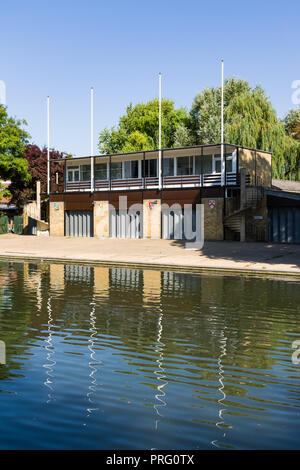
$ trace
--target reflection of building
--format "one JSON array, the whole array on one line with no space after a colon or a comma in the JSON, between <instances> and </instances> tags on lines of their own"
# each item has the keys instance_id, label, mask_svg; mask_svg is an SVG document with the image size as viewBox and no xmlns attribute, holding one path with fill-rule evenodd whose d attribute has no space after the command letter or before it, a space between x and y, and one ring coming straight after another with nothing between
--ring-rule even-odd
<instances>
[{"instance_id":1,"label":"reflection of building","mask_svg":"<svg viewBox=\"0 0 300 470\"><path fill-rule=\"evenodd\" d=\"M149 303L156 302L160 302L161 290L161 271L149 270L143 270L143 298L145 307Z\"/></svg>"},{"instance_id":2,"label":"reflection of building","mask_svg":"<svg viewBox=\"0 0 300 470\"><path fill-rule=\"evenodd\" d=\"M58 290L62 290L64 287L64 280L65 266L61 264L50 264L50 285L51 289Z\"/></svg>"},{"instance_id":3,"label":"reflection of building","mask_svg":"<svg viewBox=\"0 0 300 470\"><path fill-rule=\"evenodd\" d=\"M184 204L191 204L195 215L196 204L204 204L204 235L206 240L243 239L251 237L255 239L267 239L267 212L264 188L270 188L272 184L271 153L224 143L224 156L222 161L222 145L210 145L154 151L65 159L65 181L56 185L55 175L51 175L50 216L50 231L52 235L134 238L155 238L180 239L184 238ZM121 196L126 196L128 208L122 208Z\"/></svg>"},{"instance_id":4,"label":"reflection of building","mask_svg":"<svg viewBox=\"0 0 300 470\"><path fill-rule=\"evenodd\" d=\"M107 297L109 294L109 268L103 267L94 267L94 291L95 295L99 295L102 297Z\"/></svg>"}]
</instances>

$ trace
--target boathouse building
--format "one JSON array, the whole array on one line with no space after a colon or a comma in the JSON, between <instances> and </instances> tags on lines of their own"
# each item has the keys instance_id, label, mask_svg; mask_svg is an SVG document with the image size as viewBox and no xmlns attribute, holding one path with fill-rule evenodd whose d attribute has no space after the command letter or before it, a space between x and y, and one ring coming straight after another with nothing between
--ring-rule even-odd
<instances>
[{"instance_id":1,"label":"boathouse building","mask_svg":"<svg viewBox=\"0 0 300 470\"><path fill-rule=\"evenodd\" d=\"M138 152L125 154L105 155L77 158L66 158L58 161L65 169L60 175L52 171L50 161L50 235L64 236L152 238L184 238L184 230L175 230L184 223L183 210L185 204L190 204L194 211L196 204L204 204L204 240L267 240L270 236L270 214L268 214L267 194L272 186L272 157L271 153L225 143L221 150L221 144ZM123 210L119 203L126 199L128 209ZM134 212L130 211L130 207L138 204L140 209ZM128 226L124 223L125 217L133 218Z\"/></svg>"}]
</instances>

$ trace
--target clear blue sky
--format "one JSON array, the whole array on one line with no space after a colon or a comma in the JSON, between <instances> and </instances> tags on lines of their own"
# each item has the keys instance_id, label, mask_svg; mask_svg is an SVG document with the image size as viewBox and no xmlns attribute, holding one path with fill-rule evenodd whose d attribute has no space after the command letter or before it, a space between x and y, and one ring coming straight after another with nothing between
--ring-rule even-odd
<instances>
[{"instance_id":1,"label":"clear blue sky","mask_svg":"<svg viewBox=\"0 0 300 470\"><path fill-rule=\"evenodd\" d=\"M237 1L163 0L105 0L18 1L2 2L0 8L0 79L5 81L7 89L6 101L9 114L26 119L33 143L46 145L46 95L51 96L51 146L80 156L90 153L90 85L95 88L95 149L99 130L115 125L129 102L145 102L157 95L158 82L157 75L160 70L163 75L163 96L174 100L176 106L190 106L195 95L205 87L220 85L220 59L225 58L225 77L234 76L246 79L253 85L260 83L265 89L280 117L294 106L291 101L291 82L300 78L299 35L300 1L296 0L283 1L253 0L246 2Z\"/></svg>"}]
</instances>

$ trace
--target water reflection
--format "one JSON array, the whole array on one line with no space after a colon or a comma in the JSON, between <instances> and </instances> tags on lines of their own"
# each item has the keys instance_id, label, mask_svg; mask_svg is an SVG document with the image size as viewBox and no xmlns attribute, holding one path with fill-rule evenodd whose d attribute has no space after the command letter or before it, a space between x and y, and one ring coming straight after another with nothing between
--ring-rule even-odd
<instances>
[{"instance_id":1,"label":"water reflection","mask_svg":"<svg viewBox=\"0 0 300 470\"><path fill-rule=\"evenodd\" d=\"M95 395L97 388L97 381L96 374L98 370L96 366L100 364L100 361L97 361L95 355L96 351L94 350L96 337L98 332L96 326L96 317L95 313L96 303L94 298L90 305L91 306L90 319L90 329L89 327L90 335L88 348L90 355L90 360L88 364L90 369L90 375L89 373L90 380L90 384L88 388L87 398L89 402L93 407L87 407L87 418L94 412L98 410L98 407L95 407L94 402L93 396Z\"/></svg>"},{"instance_id":2,"label":"water reflection","mask_svg":"<svg viewBox=\"0 0 300 470\"><path fill-rule=\"evenodd\" d=\"M226 354L226 350L227 338L224 333L224 331L221 331L220 346L220 354L218 358L218 380L220 385L218 389L222 397L218 399L220 407L218 414L219 420L216 424L216 427L222 429L225 423L224 419L223 414L226 410L226 405L224 409L224 402L226 398L225 388L224 381L224 367L222 363L222 359ZM217 440L213 440L212 443L215 447L220 447ZM227 437L226 436L226 431L223 432L223 438Z\"/></svg>"},{"instance_id":3,"label":"water reflection","mask_svg":"<svg viewBox=\"0 0 300 470\"><path fill-rule=\"evenodd\" d=\"M162 411L163 407L167 406L165 399L166 395L166 391L164 389L168 383L166 379L165 370L163 367L164 351L165 344L161 340L163 329L162 321L163 319L163 313L160 313L158 320L158 327L156 347L155 351L158 355L158 359L155 360L158 365L158 369L154 371L160 384L156 387L158 392L155 396L156 400L160 403L154 405L154 409L159 417L163 417ZM155 419L155 430L158 427L159 419Z\"/></svg>"},{"instance_id":4,"label":"water reflection","mask_svg":"<svg viewBox=\"0 0 300 470\"><path fill-rule=\"evenodd\" d=\"M223 447L239 448L299 448L299 367L291 362L291 344L300 337L300 282L281 279L261 279L242 277L192 274L146 270L54 264L4 263L0 265L0 339L6 343L7 364L0 367L0 417L3 424L0 434L0 448L34 448L38 444L40 448L199 448ZM39 391L41 382L47 392L46 404L52 404L50 414ZM63 440L58 438L59 430L64 432Z\"/></svg>"},{"instance_id":5,"label":"water reflection","mask_svg":"<svg viewBox=\"0 0 300 470\"><path fill-rule=\"evenodd\" d=\"M54 382L54 367L56 363L54 359L55 349L52 340L53 333L52 328L53 328L52 321L53 321L51 307L51 299L49 296L47 303L47 312L48 316L47 331L47 335L44 341L46 344L45 349L47 352L46 358L47 362L43 366L46 370L46 379L44 382L45 387L47 387L48 391L48 398L47 403L49 403L53 400ZM39 300L38 302L38 310L39 308Z\"/></svg>"}]
</instances>

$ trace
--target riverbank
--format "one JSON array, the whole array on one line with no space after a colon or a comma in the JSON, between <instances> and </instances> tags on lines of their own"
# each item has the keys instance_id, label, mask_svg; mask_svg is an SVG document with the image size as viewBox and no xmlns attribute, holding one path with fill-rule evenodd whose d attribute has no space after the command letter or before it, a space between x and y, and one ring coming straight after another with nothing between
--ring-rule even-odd
<instances>
[{"instance_id":1,"label":"riverbank","mask_svg":"<svg viewBox=\"0 0 300 470\"><path fill-rule=\"evenodd\" d=\"M98 264L131 265L145 267L160 267L166 269L182 268L194 271L206 270L282 274L300 276L300 245L286 245L263 243L244 243L227 241L221 242L206 242L201 250L186 250L183 243L174 240L130 239L106 239L84 238L24 236L11 234L0 235L0 259L39 259L53 261L71 261Z\"/></svg>"}]
</instances>

